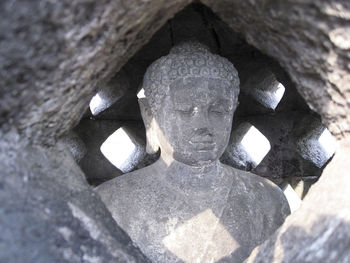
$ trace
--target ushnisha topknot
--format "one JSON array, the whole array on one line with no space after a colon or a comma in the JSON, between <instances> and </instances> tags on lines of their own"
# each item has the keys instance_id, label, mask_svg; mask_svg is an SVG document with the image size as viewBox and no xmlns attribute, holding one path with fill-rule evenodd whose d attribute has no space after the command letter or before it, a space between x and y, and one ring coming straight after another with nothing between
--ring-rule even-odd
<instances>
[{"instance_id":1,"label":"ushnisha topknot","mask_svg":"<svg viewBox=\"0 0 350 263\"><path fill-rule=\"evenodd\" d=\"M148 68L144 76L143 83L143 88L145 92L145 95L153 113L154 113L160 105L159 102L163 100L169 89L171 83L180 78L195 77L203 77L223 79L231 83L234 92L238 97L239 89L239 81L238 74L232 63L225 58L211 53L208 47L198 42L194 42L185 42L173 47L168 55L160 58L151 64Z\"/></svg>"}]
</instances>

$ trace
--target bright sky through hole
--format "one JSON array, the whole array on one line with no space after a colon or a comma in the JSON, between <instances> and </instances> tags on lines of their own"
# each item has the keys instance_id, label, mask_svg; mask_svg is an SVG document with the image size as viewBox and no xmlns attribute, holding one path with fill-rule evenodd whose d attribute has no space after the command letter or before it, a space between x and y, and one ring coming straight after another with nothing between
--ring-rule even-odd
<instances>
[{"instance_id":1,"label":"bright sky through hole","mask_svg":"<svg viewBox=\"0 0 350 263\"><path fill-rule=\"evenodd\" d=\"M124 172L125 168L128 167L128 163L130 159L134 154L136 150L136 146L128 135L123 128L120 128L107 138L105 142L101 145L100 149L103 155L116 167Z\"/></svg>"},{"instance_id":2,"label":"bright sky through hole","mask_svg":"<svg viewBox=\"0 0 350 263\"><path fill-rule=\"evenodd\" d=\"M251 126L248 131L244 136L241 142L242 145L256 166L259 164L269 151L271 148L270 144L267 138L257 129L253 126Z\"/></svg>"},{"instance_id":3,"label":"bright sky through hole","mask_svg":"<svg viewBox=\"0 0 350 263\"><path fill-rule=\"evenodd\" d=\"M285 86L284 88L283 84L279 83L276 90L273 93L274 97L276 104L275 102L276 106L275 105L274 109L276 108L278 104L281 100L285 92Z\"/></svg>"},{"instance_id":4,"label":"bright sky through hole","mask_svg":"<svg viewBox=\"0 0 350 263\"><path fill-rule=\"evenodd\" d=\"M325 152L327 157L328 158L329 158L335 153L336 147L336 143L334 138L327 128L325 128L322 133L318 139L318 141Z\"/></svg>"},{"instance_id":5,"label":"bright sky through hole","mask_svg":"<svg viewBox=\"0 0 350 263\"><path fill-rule=\"evenodd\" d=\"M291 212L291 213L295 211L300 207L302 202L298 195L297 194L291 186L292 185L288 184L284 187L283 188L283 192L288 202Z\"/></svg>"},{"instance_id":6,"label":"bright sky through hole","mask_svg":"<svg viewBox=\"0 0 350 263\"><path fill-rule=\"evenodd\" d=\"M137 97L138 99L145 98L145 95L143 87L137 94Z\"/></svg>"},{"instance_id":7,"label":"bright sky through hole","mask_svg":"<svg viewBox=\"0 0 350 263\"><path fill-rule=\"evenodd\" d=\"M103 103L103 100L99 94L97 93L91 100L89 105L91 112L93 115L97 115L100 111L99 110L101 107Z\"/></svg>"}]
</instances>

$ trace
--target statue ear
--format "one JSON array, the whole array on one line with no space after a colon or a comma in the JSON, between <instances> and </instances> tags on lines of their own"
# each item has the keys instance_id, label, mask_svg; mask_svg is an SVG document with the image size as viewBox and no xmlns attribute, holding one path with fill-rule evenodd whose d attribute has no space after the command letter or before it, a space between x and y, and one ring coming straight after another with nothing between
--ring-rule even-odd
<instances>
[{"instance_id":1,"label":"statue ear","mask_svg":"<svg viewBox=\"0 0 350 263\"><path fill-rule=\"evenodd\" d=\"M159 149L159 143L156 130L154 117L151 110L150 106L146 98L140 98L138 100L142 117L146 130L146 142L147 140L146 147L146 152L150 154L152 154L156 153Z\"/></svg>"}]
</instances>

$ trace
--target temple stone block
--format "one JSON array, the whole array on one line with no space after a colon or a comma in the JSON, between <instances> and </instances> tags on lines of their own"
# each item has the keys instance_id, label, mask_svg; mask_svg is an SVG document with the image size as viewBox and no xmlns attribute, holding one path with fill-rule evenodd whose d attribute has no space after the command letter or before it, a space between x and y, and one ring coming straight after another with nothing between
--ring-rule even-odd
<instances>
[{"instance_id":1,"label":"temple stone block","mask_svg":"<svg viewBox=\"0 0 350 263\"><path fill-rule=\"evenodd\" d=\"M266 108L273 110L275 110L284 95L285 89L284 85L277 80L275 75L269 70L264 66L258 68L254 68L254 74L249 75L249 77L242 88L242 92L251 97L260 104Z\"/></svg>"},{"instance_id":2,"label":"temple stone block","mask_svg":"<svg viewBox=\"0 0 350 263\"><path fill-rule=\"evenodd\" d=\"M296 139L296 148L300 155L306 160L311 162L319 168L323 167L334 154L336 149L336 143L334 138L329 131L319 120L309 117L304 119L300 124L304 124L308 121L309 125L303 127L307 127Z\"/></svg>"},{"instance_id":3,"label":"temple stone block","mask_svg":"<svg viewBox=\"0 0 350 263\"><path fill-rule=\"evenodd\" d=\"M125 92L129 89L129 81L124 71L120 71L117 75L108 82L102 87L98 91L91 100L89 105L92 115L97 115L107 109L115 103L124 96Z\"/></svg>"},{"instance_id":4,"label":"temple stone block","mask_svg":"<svg viewBox=\"0 0 350 263\"><path fill-rule=\"evenodd\" d=\"M62 138L63 143L66 144L66 145L71 153L75 161L78 162L84 157L87 152L87 149L84 143L81 139L76 133L71 131L66 136Z\"/></svg>"}]
</instances>

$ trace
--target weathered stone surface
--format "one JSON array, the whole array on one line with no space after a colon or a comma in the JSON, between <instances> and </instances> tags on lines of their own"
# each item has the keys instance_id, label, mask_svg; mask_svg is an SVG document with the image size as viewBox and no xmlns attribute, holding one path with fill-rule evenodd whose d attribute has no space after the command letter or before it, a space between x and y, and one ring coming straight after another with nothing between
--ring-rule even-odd
<instances>
[{"instance_id":1,"label":"weathered stone surface","mask_svg":"<svg viewBox=\"0 0 350 263\"><path fill-rule=\"evenodd\" d=\"M304 262L350 262L350 257L350 220L349 207L350 203L349 196L345 193L349 193L350 189L348 174L350 167L348 160L350 152L350 141L342 141L340 147L329 165L325 168L323 173L318 182L311 188L300 209L287 218L284 224L270 239L254 250L252 254L245 262Z\"/></svg>"},{"instance_id":2,"label":"weathered stone surface","mask_svg":"<svg viewBox=\"0 0 350 263\"><path fill-rule=\"evenodd\" d=\"M15 1L5 0L0 2L0 116L2 143L1 171L7 187L1 189L1 202L17 202L17 206L4 210L13 212L14 217L1 217L1 225L10 224L1 231L6 233L28 228L27 221L19 222L17 211L24 211L28 216L28 208L37 195L36 190L24 192L31 187L40 187L40 182L44 181L42 190L51 202L62 197L62 193L52 196L49 192L47 176L51 174L54 168L60 166L68 184L70 162L50 163L44 167L45 161L36 164L29 158L19 157L23 154L22 144L17 140L4 142L4 133L12 134L11 126L19 127L22 131L21 138L29 138L34 143L55 143L56 139L77 124L98 86L112 75L162 24L189 1L84 1ZM346 1L293 1L270 1L202 0L209 6L234 29L243 34L250 43L278 61L297 85L298 90L338 138L347 137L349 130L349 108L348 104L349 78L349 33L350 7ZM298 234L294 231L286 231L284 237L286 244L294 244L276 258L294 259L293 256L307 253L311 261L327 261L331 260L348 261L349 231L346 224L339 223L339 231L334 231L337 220L335 213L346 213L349 205L347 166L349 153L344 150L339 150L320 180L314 187L307 206L303 207L286 222L285 228L292 226L294 220L298 220L298 233L309 228L308 217L316 222L315 235ZM12 258L21 257L18 261L28 261L36 247L48 246L48 234L55 231L44 231L40 237L30 234L19 239L11 245L2 239L5 262L11 261L8 255ZM43 168L42 177L29 187L21 189L21 180L32 171L34 166ZM272 239L270 244L260 248L259 252L263 256L281 248L281 244ZM49 249L35 255L45 258L42 262L62 261L63 256L55 257ZM35 241L25 249L23 244L29 244L25 237ZM218 39L229 40L224 34L219 34ZM316 212L325 208L329 209L323 215ZM221 41L227 46L232 45L231 41ZM316 253L323 248L330 253ZM41 221L36 225L43 232ZM23 248L23 257L17 251ZM17 144L19 149L9 150ZM20 235L9 235L9 239L16 237ZM64 218L59 216L53 220L60 220ZM298 262L307 261L306 257Z\"/></svg>"},{"instance_id":3,"label":"weathered stone surface","mask_svg":"<svg viewBox=\"0 0 350 263\"><path fill-rule=\"evenodd\" d=\"M67 146L73 157L76 162L78 162L86 155L87 151L86 146L79 136L74 132L72 131L62 138L62 142Z\"/></svg>"},{"instance_id":4,"label":"weathered stone surface","mask_svg":"<svg viewBox=\"0 0 350 263\"><path fill-rule=\"evenodd\" d=\"M278 112L274 114L252 116L240 119L243 121L249 121L263 133L271 143L271 149L267 155L263 160L256 168L252 170L255 173L273 180L275 182L281 181L280 179L295 177L303 178L308 177L318 178L322 171L312 163L306 160L301 156L297 149L295 141L296 141L295 130L297 129L301 132L307 131L310 123L302 123L305 125L301 125L300 122L305 116L308 116L306 112L302 111L287 111L285 112ZM313 119L320 121L316 118Z\"/></svg>"},{"instance_id":5,"label":"weathered stone surface","mask_svg":"<svg viewBox=\"0 0 350 263\"><path fill-rule=\"evenodd\" d=\"M118 101L125 95L126 91L130 89L129 78L123 70L120 70L115 76L104 85L100 87L98 91L91 100L89 106L91 113L95 116L99 114L114 104Z\"/></svg>"},{"instance_id":6,"label":"weathered stone surface","mask_svg":"<svg viewBox=\"0 0 350 263\"><path fill-rule=\"evenodd\" d=\"M258 64L257 66L245 68L247 72L254 72L254 74L249 75L242 88L242 92L246 93L250 97L264 107L273 110L275 110L278 105L284 94L285 90L284 86L276 78L276 77L268 68Z\"/></svg>"},{"instance_id":7,"label":"weathered stone surface","mask_svg":"<svg viewBox=\"0 0 350 263\"><path fill-rule=\"evenodd\" d=\"M335 140L326 128L320 121L320 120L311 116L306 116L300 120L295 128L294 134L295 146L296 149L302 158L307 161L320 168L324 166L334 154L336 148L336 144Z\"/></svg>"},{"instance_id":8,"label":"weathered stone surface","mask_svg":"<svg viewBox=\"0 0 350 263\"><path fill-rule=\"evenodd\" d=\"M2 128L8 130L12 124L20 128L26 137L30 137L32 141L53 144L57 138L76 125L80 119L94 93L98 89L99 85L114 75L126 62L152 35L170 17L190 1L115 1L108 0L98 1L62 1L56 2L48 1L0 1L0 38L2 39L0 47L0 70L1 104L0 112Z\"/></svg>"},{"instance_id":9,"label":"weathered stone surface","mask_svg":"<svg viewBox=\"0 0 350 263\"><path fill-rule=\"evenodd\" d=\"M168 55L160 58L148 67L142 84L146 97L139 100L141 111L147 134L147 152L152 153L160 149L160 159L152 165L106 182L98 186L97 190L118 224L129 234L132 239L153 262L217 262L223 259L238 263L243 261L254 247L262 242L278 228L290 211L287 201L278 187L264 178L221 164L219 160L228 144L232 123L233 114L238 103L239 83L238 73L230 61L210 52L207 47L197 42L186 42L173 47Z\"/></svg>"},{"instance_id":10,"label":"weathered stone surface","mask_svg":"<svg viewBox=\"0 0 350 263\"><path fill-rule=\"evenodd\" d=\"M344 137L350 130L349 106L345 95L350 90L349 71L349 50L342 43L347 43L349 36L347 32L350 25L350 7L348 2L340 0L336 1L273 1L263 2L254 0L250 1L226 0L219 1L209 0L201 0L207 5L234 30L242 33L248 42L266 54L276 59L289 74L293 81L297 84L297 88L312 109L321 115L324 122L335 136Z\"/></svg>"},{"instance_id":11,"label":"weathered stone surface","mask_svg":"<svg viewBox=\"0 0 350 263\"><path fill-rule=\"evenodd\" d=\"M248 42L272 57L276 58L287 71L297 86L298 91L302 94L312 109L319 113L325 123L333 134L339 138L347 138L349 131L349 108L347 95L349 90L349 50L345 49L343 44L348 38L346 32L350 25L349 6L345 1L306 1L302 2L292 1L272 1L268 2L250 1L210 1L202 1L211 6L216 13L234 29L244 34ZM312 187L313 195L308 194L308 199L297 213L293 214L285 223L281 230L277 232L278 239L272 239L263 246L257 250L258 256L253 256L249 262L264 262L273 260L279 262L313 262L318 261L345 262L349 261L348 246L350 232L348 225L347 210L349 202L348 193L348 180L345 175L349 169L346 150L338 150L335 157L326 168L319 182ZM334 40L335 30L340 38ZM325 208L329 210L325 213L319 212Z\"/></svg>"},{"instance_id":12,"label":"weathered stone surface","mask_svg":"<svg viewBox=\"0 0 350 263\"><path fill-rule=\"evenodd\" d=\"M13 131L2 137L0 144L0 163L2 171L0 181L0 229L1 233L0 244L0 262L7 262L95 262L148 262L138 249L134 248L129 238L116 224L97 195L92 191L86 182L83 174L76 164L69 151L61 144L54 149L32 146L23 143L18 135Z\"/></svg>"},{"instance_id":13,"label":"weathered stone surface","mask_svg":"<svg viewBox=\"0 0 350 263\"><path fill-rule=\"evenodd\" d=\"M265 159L262 164L257 167L256 173L265 177L273 178L275 182L281 183L284 177L305 176L319 177L322 169L308 169L309 165L299 161L295 155L293 145L289 145L289 138L296 118L301 118L311 112L306 103L297 92L293 84L284 70L272 59L264 55L244 41L241 35L233 31L213 14L211 10L201 4L194 4L187 7L172 18L153 36L149 43L137 52L122 69L129 79L130 88L122 99L93 119L124 120L141 120L137 99L135 95L139 90L145 70L150 63L161 56L166 54L172 45L188 39L198 39L209 46L211 50L215 50L224 55L237 66L239 75L241 79L241 92L239 98L240 103L235 114L234 126L243 121L253 121L259 123L259 129L268 134L273 143L273 148ZM280 81L286 89L280 102L274 110L259 103L251 96L252 90L261 89L261 81L265 82L264 90L274 88ZM247 167L235 166L249 171L253 166ZM148 163L152 162L152 157Z\"/></svg>"}]
</instances>

